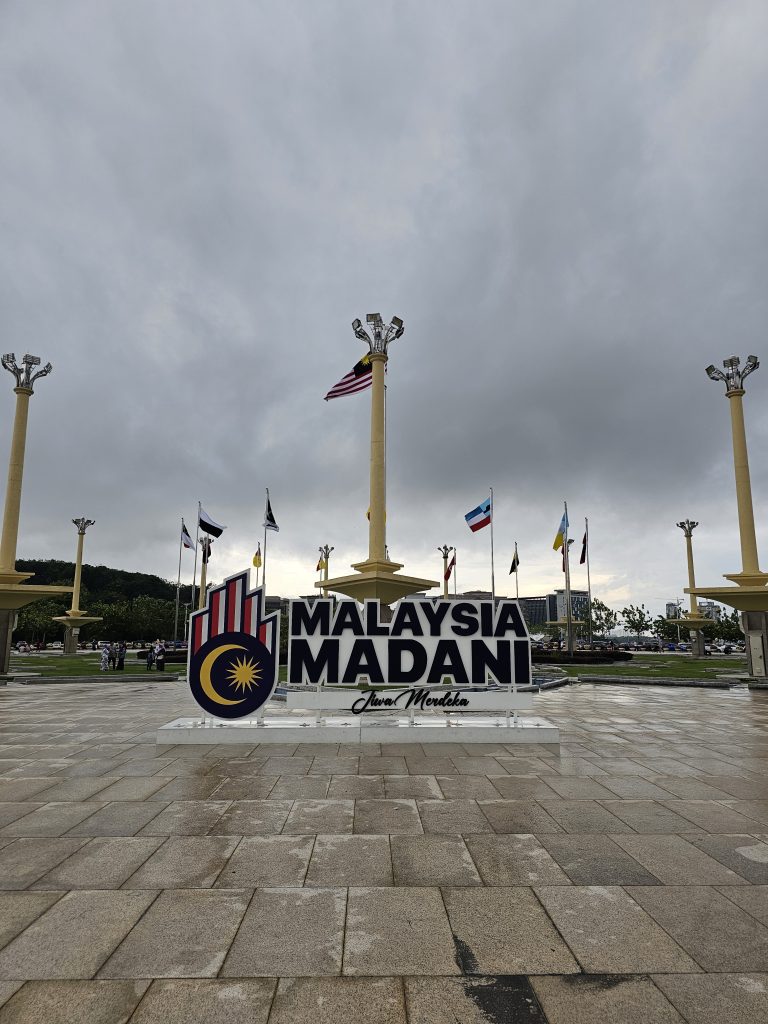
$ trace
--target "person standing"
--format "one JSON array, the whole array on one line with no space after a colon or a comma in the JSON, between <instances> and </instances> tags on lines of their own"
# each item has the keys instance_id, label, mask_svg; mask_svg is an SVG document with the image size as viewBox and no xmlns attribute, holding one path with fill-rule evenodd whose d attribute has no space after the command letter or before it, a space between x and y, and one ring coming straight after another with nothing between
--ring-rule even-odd
<instances>
[{"instance_id":1,"label":"person standing","mask_svg":"<svg viewBox=\"0 0 768 1024\"><path fill-rule=\"evenodd\" d=\"M108 655L108 660L110 669L114 670L116 666L117 652L116 644L113 642L109 644Z\"/></svg>"},{"instance_id":2,"label":"person standing","mask_svg":"<svg viewBox=\"0 0 768 1024\"><path fill-rule=\"evenodd\" d=\"M154 651L152 645L150 644L147 649L146 656L146 670L149 671L151 670L154 662Z\"/></svg>"},{"instance_id":3,"label":"person standing","mask_svg":"<svg viewBox=\"0 0 768 1024\"><path fill-rule=\"evenodd\" d=\"M123 671L124 668L127 646L125 642L121 641L118 646L117 651L117 661L116 666L117 670Z\"/></svg>"},{"instance_id":4,"label":"person standing","mask_svg":"<svg viewBox=\"0 0 768 1024\"><path fill-rule=\"evenodd\" d=\"M155 657L156 657L156 666L158 672L165 672L165 657L166 653L164 644L161 642L158 646Z\"/></svg>"},{"instance_id":5,"label":"person standing","mask_svg":"<svg viewBox=\"0 0 768 1024\"><path fill-rule=\"evenodd\" d=\"M100 669L101 672L107 672L109 667L109 649L107 645L103 645L101 650Z\"/></svg>"}]
</instances>

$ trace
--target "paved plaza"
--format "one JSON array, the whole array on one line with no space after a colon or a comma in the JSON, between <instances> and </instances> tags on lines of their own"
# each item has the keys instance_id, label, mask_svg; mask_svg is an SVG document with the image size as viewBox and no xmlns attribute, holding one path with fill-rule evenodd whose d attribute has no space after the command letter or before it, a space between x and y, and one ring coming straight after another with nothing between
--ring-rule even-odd
<instances>
[{"instance_id":1,"label":"paved plaza","mask_svg":"<svg viewBox=\"0 0 768 1024\"><path fill-rule=\"evenodd\" d=\"M561 728L562 746L377 745L154 746L156 726L194 710L183 683L69 685L0 689L0 1022L267 1024L504 1024L588 1024L761 1023L768 1019L768 692L573 685L538 697L535 708Z\"/></svg>"}]
</instances>

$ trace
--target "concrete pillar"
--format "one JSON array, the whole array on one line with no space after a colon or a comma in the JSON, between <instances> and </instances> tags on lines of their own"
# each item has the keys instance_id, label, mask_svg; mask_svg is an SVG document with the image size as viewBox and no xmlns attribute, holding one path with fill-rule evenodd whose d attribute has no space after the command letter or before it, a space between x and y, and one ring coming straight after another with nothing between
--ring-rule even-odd
<instances>
[{"instance_id":1,"label":"concrete pillar","mask_svg":"<svg viewBox=\"0 0 768 1024\"><path fill-rule=\"evenodd\" d=\"M386 475L385 400L385 366L387 359L386 354L373 352L369 356L372 366L370 479L369 530L369 561L386 562Z\"/></svg>"},{"instance_id":2,"label":"concrete pillar","mask_svg":"<svg viewBox=\"0 0 768 1024\"><path fill-rule=\"evenodd\" d=\"M29 403L29 399L33 392L31 387L19 386L13 389L17 397L11 443L3 521L2 535L0 539L0 574L15 574L15 567L26 438Z\"/></svg>"},{"instance_id":3,"label":"concrete pillar","mask_svg":"<svg viewBox=\"0 0 768 1024\"><path fill-rule=\"evenodd\" d=\"M742 573L746 575L760 574L757 549L750 476L743 406L744 389L735 389L728 392L731 420L737 504L742 562Z\"/></svg>"}]
</instances>

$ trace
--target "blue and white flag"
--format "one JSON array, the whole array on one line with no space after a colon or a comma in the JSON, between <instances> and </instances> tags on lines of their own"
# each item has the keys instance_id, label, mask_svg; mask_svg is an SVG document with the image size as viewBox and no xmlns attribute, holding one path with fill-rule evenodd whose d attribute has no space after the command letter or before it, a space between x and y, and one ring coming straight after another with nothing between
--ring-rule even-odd
<instances>
[{"instance_id":1,"label":"blue and white flag","mask_svg":"<svg viewBox=\"0 0 768 1024\"><path fill-rule=\"evenodd\" d=\"M491 523L491 498L487 499L477 507L465 515L465 519L470 529L475 532L483 528Z\"/></svg>"}]
</instances>

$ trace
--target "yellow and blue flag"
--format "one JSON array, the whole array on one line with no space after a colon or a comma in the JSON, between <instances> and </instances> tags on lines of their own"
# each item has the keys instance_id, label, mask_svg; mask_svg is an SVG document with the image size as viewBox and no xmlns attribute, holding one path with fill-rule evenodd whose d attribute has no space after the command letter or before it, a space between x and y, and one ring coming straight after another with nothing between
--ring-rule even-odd
<instances>
[{"instance_id":1,"label":"yellow and blue flag","mask_svg":"<svg viewBox=\"0 0 768 1024\"><path fill-rule=\"evenodd\" d=\"M553 549L558 550L563 547L565 535L569 524L567 514L564 512L555 538L553 544Z\"/></svg>"}]
</instances>

